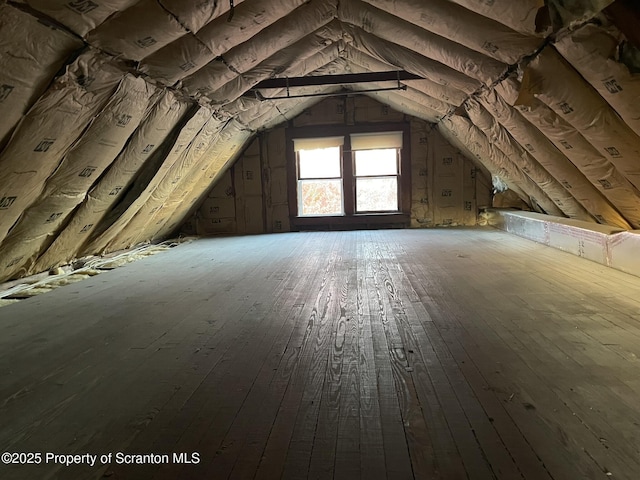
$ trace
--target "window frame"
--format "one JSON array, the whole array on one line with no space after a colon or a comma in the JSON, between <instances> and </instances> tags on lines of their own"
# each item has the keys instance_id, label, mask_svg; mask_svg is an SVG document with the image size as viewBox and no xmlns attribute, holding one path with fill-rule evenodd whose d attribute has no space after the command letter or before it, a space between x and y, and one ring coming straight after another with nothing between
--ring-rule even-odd
<instances>
[{"instance_id":1,"label":"window frame","mask_svg":"<svg viewBox=\"0 0 640 480\"><path fill-rule=\"evenodd\" d=\"M287 183L290 221L293 230L309 228L361 228L369 226L408 226L410 221L411 195L411 147L410 126L408 122L379 123L350 125L329 125L294 127L287 128L285 132L288 181ZM318 138L343 136L344 142L342 147L343 215L332 215L302 216L298 215L298 156L294 149L294 138ZM398 212L356 212L356 194L355 157L351 149L351 134L385 132L395 132L402 131L402 146L399 150L398 169Z\"/></svg>"},{"instance_id":2,"label":"window frame","mask_svg":"<svg viewBox=\"0 0 640 480\"><path fill-rule=\"evenodd\" d=\"M355 194L354 201L354 214L361 215L400 213L402 211L401 207L401 190L400 186L401 178L401 152L402 148L391 147L387 148L395 150L396 174L372 175L358 175L356 170L356 156L355 152L367 150L352 150L353 174L353 181ZM386 178L392 178L396 179L397 189L396 195L397 199L397 210L359 210L358 205L358 198L357 187L358 179L384 179Z\"/></svg>"},{"instance_id":3,"label":"window frame","mask_svg":"<svg viewBox=\"0 0 640 480\"><path fill-rule=\"evenodd\" d=\"M311 214L303 215L301 212L301 205L302 193L299 188L301 182L308 181L340 180L341 194L341 209L343 213L345 211L344 200L344 183L343 164L342 160L343 156L343 146L338 147L339 149L339 164L340 176L336 177L310 177L300 178L300 158L298 152L295 152L296 174L296 189L297 211L296 213L299 218L312 218L330 216L341 216L344 214L331 214L327 215L317 214Z\"/></svg>"}]
</instances>

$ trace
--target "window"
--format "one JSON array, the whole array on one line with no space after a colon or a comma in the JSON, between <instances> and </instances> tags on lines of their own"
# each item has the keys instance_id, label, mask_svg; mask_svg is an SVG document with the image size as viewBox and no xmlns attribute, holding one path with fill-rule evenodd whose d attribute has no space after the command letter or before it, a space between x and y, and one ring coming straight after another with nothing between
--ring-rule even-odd
<instances>
[{"instance_id":1,"label":"window","mask_svg":"<svg viewBox=\"0 0 640 480\"><path fill-rule=\"evenodd\" d=\"M340 147L330 147L298 151L298 209L299 216L320 215L340 215L344 213L343 204L341 162L341 156Z\"/></svg>"},{"instance_id":2,"label":"window","mask_svg":"<svg viewBox=\"0 0 640 480\"><path fill-rule=\"evenodd\" d=\"M354 172L355 178L355 205L357 213L372 212L395 212L399 211L398 192L398 149L376 149L374 150L360 150L354 152L355 166Z\"/></svg>"},{"instance_id":3,"label":"window","mask_svg":"<svg viewBox=\"0 0 640 480\"><path fill-rule=\"evenodd\" d=\"M355 187L355 213L380 212L398 212L400 203L399 196L400 188L399 184L400 150L402 146L402 132L378 132L374 133L351 134L350 139L350 145L353 152Z\"/></svg>"},{"instance_id":4,"label":"window","mask_svg":"<svg viewBox=\"0 0 640 480\"><path fill-rule=\"evenodd\" d=\"M408 127L404 124L386 124L396 126L395 130L383 130L378 126L333 126L317 128L303 127L288 130L289 145L293 145L289 156L290 174L289 193L290 213L293 225L361 225L365 223L407 223L410 206L409 148L408 143Z\"/></svg>"}]
</instances>

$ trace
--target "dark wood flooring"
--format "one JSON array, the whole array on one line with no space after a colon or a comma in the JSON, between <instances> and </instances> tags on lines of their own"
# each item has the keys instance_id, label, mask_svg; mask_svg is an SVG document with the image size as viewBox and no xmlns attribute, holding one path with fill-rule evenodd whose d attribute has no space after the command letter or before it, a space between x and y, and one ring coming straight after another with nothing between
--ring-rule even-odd
<instances>
[{"instance_id":1,"label":"dark wood flooring","mask_svg":"<svg viewBox=\"0 0 640 480\"><path fill-rule=\"evenodd\" d=\"M65 466L43 459L39 465L0 465L1 479L316 479L523 479L532 480L617 479L638 480L640 471L640 279L492 229L445 229L302 233L199 240L69 286L0 309L0 451L69 454L113 454L111 464ZM158 464L124 465L115 461L116 453L169 455Z\"/></svg>"}]
</instances>

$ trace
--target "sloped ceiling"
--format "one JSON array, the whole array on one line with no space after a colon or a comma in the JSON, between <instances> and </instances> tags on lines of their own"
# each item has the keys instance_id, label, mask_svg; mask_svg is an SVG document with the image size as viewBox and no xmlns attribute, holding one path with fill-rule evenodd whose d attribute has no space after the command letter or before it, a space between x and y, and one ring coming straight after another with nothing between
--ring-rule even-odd
<instances>
[{"instance_id":1,"label":"sloped ceiling","mask_svg":"<svg viewBox=\"0 0 640 480\"><path fill-rule=\"evenodd\" d=\"M0 232L4 252L24 243L39 203L50 203L55 191L50 176L60 173L70 152L77 152L83 129L114 105L114 79L118 80L119 101L139 104L136 120L118 148L129 147L138 130L151 121L153 110L161 123L158 105L171 94L180 114L165 117L170 124L156 140L158 145L169 137L180 138L180 129L211 127L206 136L206 160L198 181L181 179L182 188L202 186L202 177L210 183L255 132L289 120L321 98L270 99L288 94L285 90L252 90L260 81L274 77L391 71L402 69L422 78L403 82L404 90L366 93L398 109L433 123L450 142L475 159L530 204L549 213L630 229L640 228L640 83L637 46L625 25L630 17L640 18L632 2L604 0L310 0L27 0L0 4L1 66L24 84L20 103L4 104L7 114L0 121L0 140L5 147L0 158L0 197L13 199L10 186L18 182L34 186L31 193L14 200L11 209L0 210ZM113 239L124 231L146 230L132 220L145 207L154 214L153 199L157 189L129 189L127 208L114 209L114 203L102 207L110 222L93 233L93 242L54 242L79 204L84 208L94 179L77 188L77 200L50 229L41 231L27 254L1 253L0 263L33 264L53 241L53 250L69 250L39 264L41 269L83 253L93 253L145 239L143 235L126 235L116 244ZM29 125L51 114L47 102L60 102L56 91L82 105L73 119L53 119L59 131L47 166L33 178L16 174L27 150L21 150L21 134L29 136ZM391 87L391 83L299 88L290 94L318 93ZM108 177L122 160L123 153L93 167ZM34 65L11 58L18 41L28 52ZM189 106L198 104L202 122L194 127L198 115L182 118ZM166 195L158 208L165 207L169 197L177 206L181 197ZM166 151L157 168L177 168L168 164ZM55 75L67 63L67 77ZM60 26L55 32L41 21ZM167 229L145 234L155 237Z\"/></svg>"}]
</instances>

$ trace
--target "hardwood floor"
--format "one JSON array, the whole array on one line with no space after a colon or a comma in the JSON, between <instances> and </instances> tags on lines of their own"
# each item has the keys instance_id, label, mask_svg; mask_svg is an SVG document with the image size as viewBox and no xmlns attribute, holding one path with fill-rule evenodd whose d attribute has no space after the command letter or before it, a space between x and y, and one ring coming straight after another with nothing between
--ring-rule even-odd
<instances>
[{"instance_id":1,"label":"hardwood floor","mask_svg":"<svg viewBox=\"0 0 640 480\"><path fill-rule=\"evenodd\" d=\"M203 239L43 295L0 308L0 452L42 452L40 465L0 465L1 479L304 479L309 478L364 479L640 479L640 279L496 230L468 229L323 232ZM98 454L96 465L61 465L43 457L47 454ZM115 453L168 455L156 464L120 464ZM198 463L179 463L173 453L184 455ZM112 453L112 461L102 464L99 455Z\"/></svg>"}]
</instances>

